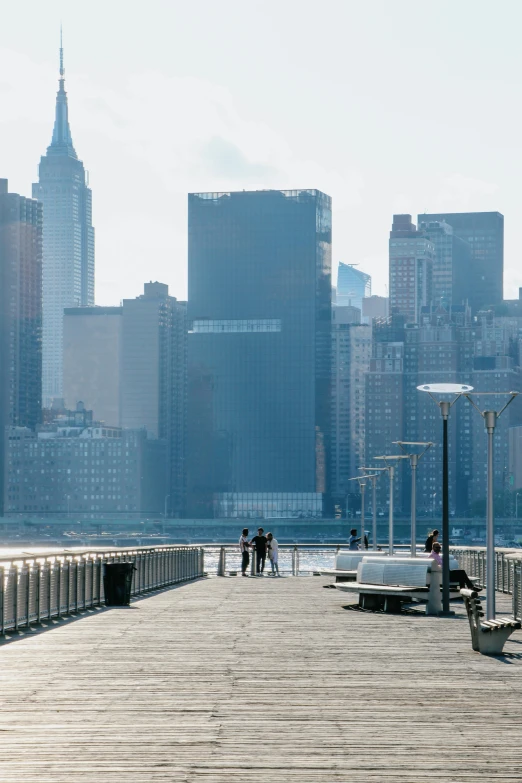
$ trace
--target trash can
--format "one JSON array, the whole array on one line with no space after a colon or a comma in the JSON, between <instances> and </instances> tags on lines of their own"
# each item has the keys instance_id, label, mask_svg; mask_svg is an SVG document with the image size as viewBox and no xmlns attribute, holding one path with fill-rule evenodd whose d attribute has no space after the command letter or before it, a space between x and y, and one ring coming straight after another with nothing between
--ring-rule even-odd
<instances>
[{"instance_id":1,"label":"trash can","mask_svg":"<svg viewBox=\"0 0 522 783\"><path fill-rule=\"evenodd\" d=\"M121 606L130 604L132 579L135 568L133 562L120 562L118 563L109 563L105 564L104 582L105 602L107 606Z\"/></svg>"}]
</instances>

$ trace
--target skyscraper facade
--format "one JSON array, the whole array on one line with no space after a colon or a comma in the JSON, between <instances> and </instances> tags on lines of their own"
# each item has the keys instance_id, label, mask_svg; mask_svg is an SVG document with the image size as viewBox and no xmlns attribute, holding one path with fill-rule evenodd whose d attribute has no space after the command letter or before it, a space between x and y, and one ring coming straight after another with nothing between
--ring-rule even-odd
<instances>
[{"instance_id":1,"label":"skyscraper facade","mask_svg":"<svg viewBox=\"0 0 522 783\"><path fill-rule=\"evenodd\" d=\"M452 226L454 235L468 243L471 249L471 271L467 283L467 297L473 314L484 308L502 303L503 297L504 241L504 216L497 212L484 212L480 213L454 213L424 214L418 216L418 222L444 221Z\"/></svg>"},{"instance_id":2,"label":"skyscraper facade","mask_svg":"<svg viewBox=\"0 0 522 783\"><path fill-rule=\"evenodd\" d=\"M332 325L332 416L331 439L331 495L335 502L343 508L348 492L354 493L359 489L349 479L358 474L358 468L365 464L365 376L369 369L372 349L372 326L360 324L360 310L350 307L334 306Z\"/></svg>"},{"instance_id":3,"label":"skyscraper facade","mask_svg":"<svg viewBox=\"0 0 522 783\"><path fill-rule=\"evenodd\" d=\"M185 461L186 429L186 361L187 339L186 304L169 295L167 285L157 282L150 282L144 285L144 294L134 299L123 300L122 321L120 380L121 384L121 423L123 428L134 429L145 428L152 439L161 439L167 441L167 482L166 509L169 516L181 516L184 511L186 482Z\"/></svg>"},{"instance_id":4,"label":"skyscraper facade","mask_svg":"<svg viewBox=\"0 0 522 783\"><path fill-rule=\"evenodd\" d=\"M45 406L49 406L53 398L63 398L63 320L65 307L94 305L94 229L92 225L92 197L83 163L78 159L73 143L68 118L68 109L63 62L63 49L60 47L60 69L59 88L56 101L55 120L52 141L39 165L39 182L33 185L33 197L43 204L44 225L43 234L43 401Z\"/></svg>"},{"instance_id":5,"label":"skyscraper facade","mask_svg":"<svg viewBox=\"0 0 522 783\"><path fill-rule=\"evenodd\" d=\"M430 303L432 294L432 272L435 249L433 243L421 232L417 231L416 227L411 220L411 215L394 215L389 244L389 279L390 311L392 315L399 314L405 316L408 323L419 323L421 308Z\"/></svg>"},{"instance_id":6,"label":"skyscraper facade","mask_svg":"<svg viewBox=\"0 0 522 783\"><path fill-rule=\"evenodd\" d=\"M323 497L327 489L330 424L331 351L331 198L316 190L189 194L189 419L188 490L190 515L197 517L228 516L320 516Z\"/></svg>"},{"instance_id":7,"label":"skyscraper facade","mask_svg":"<svg viewBox=\"0 0 522 783\"><path fill-rule=\"evenodd\" d=\"M37 201L8 192L8 181L0 178L0 516L4 509L4 466L6 425L21 426L34 429L40 419L42 392L42 366L41 341L42 297L41 286L42 264L42 207Z\"/></svg>"},{"instance_id":8,"label":"skyscraper facade","mask_svg":"<svg viewBox=\"0 0 522 783\"><path fill-rule=\"evenodd\" d=\"M349 306L356 307L362 311L362 300L366 297L371 297L371 276L359 270L354 265L346 264L340 261L338 269L336 304L339 306Z\"/></svg>"},{"instance_id":9,"label":"skyscraper facade","mask_svg":"<svg viewBox=\"0 0 522 783\"><path fill-rule=\"evenodd\" d=\"M452 227L444 221L419 221L419 228L434 245L435 251L433 262L432 289L432 304L436 307L441 306L445 308L455 305L460 305L467 301L472 271L471 262L471 248L468 242L455 234Z\"/></svg>"},{"instance_id":10,"label":"skyscraper facade","mask_svg":"<svg viewBox=\"0 0 522 783\"><path fill-rule=\"evenodd\" d=\"M64 309L63 397L66 409L74 409L78 402L82 401L86 408L93 411L95 420L113 427L120 427L120 365L122 322L122 307L80 307Z\"/></svg>"}]
</instances>

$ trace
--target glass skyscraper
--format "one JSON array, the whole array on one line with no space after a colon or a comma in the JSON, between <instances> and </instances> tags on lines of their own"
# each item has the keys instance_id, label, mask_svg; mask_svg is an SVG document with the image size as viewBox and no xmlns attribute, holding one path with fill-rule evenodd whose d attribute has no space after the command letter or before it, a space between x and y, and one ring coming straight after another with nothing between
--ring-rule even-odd
<instances>
[{"instance_id":1,"label":"glass skyscraper","mask_svg":"<svg viewBox=\"0 0 522 783\"><path fill-rule=\"evenodd\" d=\"M357 269L352 265L339 262L338 273L336 303L339 306L350 306L355 307L362 311L362 299L371 296L371 276Z\"/></svg>"},{"instance_id":2,"label":"glass skyscraper","mask_svg":"<svg viewBox=\"0 0 522 783\"><path fill-rule=\"evenodd\" d=\"M327 491L330 415L331 353L331 198L316 190L189 194L189 290L188 503L191 517L293 517L320 516L322 496Z\"/></svg>"},{"instance_id":3,"label":"glass skyscraper","mask_svg":"<svg viewBox=\"0 0 522 783\"><path fill-rule=\"evenodd\" d=\"M68 109L63 62L63 49L60 47L60 78L56 102L55 121L52 140L45 156L41 158L39 169L39 182L33 185L33 197L42 202L44 219L43 242L43 405L48 407L52 400L63 398L63 320L65 307L94 304L94 229L92 225L92 196L83 164L78 158L74 148L68 118Z\"/></svg>"},{"instance_id":4,"label":"glass skyscraper","mask_svg":"<svg viewBox=\"0 0 522 783\"><path fill-rule=\"evenodd\" d=\"M42 363L41 346L42 292L42 207L37 201L8 192L8 181L0 178L0 478L0 517L3 511L4 471L4 442L6 425L34 428L40 420L42 384L41 367Z\"/></svg>"},{"instance_id":5,"label":"glass skyscraper","mask_svg":"<svg viewBox=\"0 0 522 783\"><path fill-rule=\"evenodd\" d=\"M418 215L418 221L424 223L443 221L452 226L454 235L468 243L471 249L471 259L467 285L467 297L473 313L493 305L500 304L503 300L504 236L504 216L497 212L480 212L476 213L443 213Z\"/></svg>"},{"instance_id":6,"label":"glass skyscraper","mask_svg":"<svg viewBox=\"0 0 522 783\"><path fill-rule=\"evenodd\" d=\"M471 262L471 249L469 244L461 238L455 235L452 227L444 221L423 222L419 222L419 230L434 244L431 304L436 307L448 308L454 305L460 305L467 301L472 271Z\"/></svg>"}]
</instances>

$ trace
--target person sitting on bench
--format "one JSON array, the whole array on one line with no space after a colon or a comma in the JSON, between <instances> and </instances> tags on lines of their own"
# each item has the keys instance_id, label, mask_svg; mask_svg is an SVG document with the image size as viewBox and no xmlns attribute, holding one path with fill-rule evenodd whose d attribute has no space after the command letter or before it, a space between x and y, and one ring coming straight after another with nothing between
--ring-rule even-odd
<instances>
[{"instance_id":1,"label":"person sitting on bench","mask_svg":"<svg viewBox=\"0 0 522 783\"><path fill-rule=\"evenodd\" d=\"M473 590L477 590L469 578L465 570L463 569L452 569L450 572L450 582L457 582L460 588L464 587ZM430 559L432 559L442 567L441 544L435 541L433 544L433 548L429 556Z\"/></svg>"}]
</instances>

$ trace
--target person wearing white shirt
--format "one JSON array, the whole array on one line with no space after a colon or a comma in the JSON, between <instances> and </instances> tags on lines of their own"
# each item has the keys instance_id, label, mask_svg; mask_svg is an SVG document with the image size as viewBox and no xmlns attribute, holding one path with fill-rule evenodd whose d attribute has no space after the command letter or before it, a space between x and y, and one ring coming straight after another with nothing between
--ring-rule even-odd
<instances>
[{"instance_id":1,"label":"person wearing white shirt","mask_svg":"<svg viewBox=\"0 0 522 783\"><path fill-rule=\"evenodd\" d=\"M250 561L249 552L250 542L249 544L248 538L249 530L246 528L243 530L239 540L239 545L240 551L242 555L242 576L245 577L247 576L246 571Z\"/></svg>"},{"instance_id":2,"label":"person wearing white shirt","mask_svg":"<svg viewBox=\"0 0 522 783\"><path fill-rule=\"evenodd\" d=\"M268 555L271 565L273 575L280 576L278 566L278 543L271 532L267 534L267 543Z\"/></svg>"}]
</instances>

